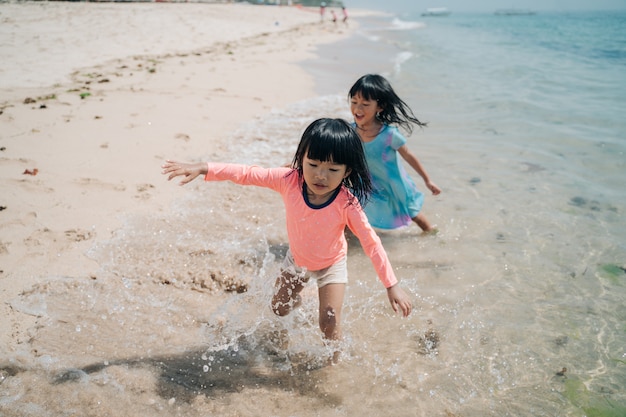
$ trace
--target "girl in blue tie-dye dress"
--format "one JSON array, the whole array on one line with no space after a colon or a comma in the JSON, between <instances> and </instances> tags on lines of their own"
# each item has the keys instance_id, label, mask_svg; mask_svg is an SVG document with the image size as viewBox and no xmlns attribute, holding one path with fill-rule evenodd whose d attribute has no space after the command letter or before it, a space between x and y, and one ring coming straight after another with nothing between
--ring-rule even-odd
<instances>
[{"instance_id":1,"label":"girl in blue tie-dye dress","mask_svg":"<svg viewBox=\"0 0 626 417\"><path fill-rule=\"evenodd\" d=\"M374 188L371 198L364 208L371 225L381 229L395 229L415 222L424 232L435 232L437 227L432 226L421 211L425 196L417 189L415 184L402 165L402 158L421 176L427 188L435 195L440 194L441 189L431 181L423 166L406 144L406 139L394 124L404 128L410 133L413 125L426 126L416 118L409 107L397 95L387 80L383 76L370 74L360 78L349 91L350 105L355 122L356 129L363 144Z\"/></svg>"}]
</instances>

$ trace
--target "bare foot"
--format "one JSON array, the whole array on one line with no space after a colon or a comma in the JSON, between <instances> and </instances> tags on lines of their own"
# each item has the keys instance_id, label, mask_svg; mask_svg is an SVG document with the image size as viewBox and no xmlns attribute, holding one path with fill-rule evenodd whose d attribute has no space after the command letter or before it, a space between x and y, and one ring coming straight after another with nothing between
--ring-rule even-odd
<instances>
[{"instance_id":1,"label":"bare foot","mask_svg":"<svg viewBox=\"0 0 626 417\"><path fill-rule=\"evenodd\" d=\"M435 225L430 228L426 230L423 230L421 234L423 236L433 236L438 234L439 233L439 229Z\"/></svg>"}]
</instances>

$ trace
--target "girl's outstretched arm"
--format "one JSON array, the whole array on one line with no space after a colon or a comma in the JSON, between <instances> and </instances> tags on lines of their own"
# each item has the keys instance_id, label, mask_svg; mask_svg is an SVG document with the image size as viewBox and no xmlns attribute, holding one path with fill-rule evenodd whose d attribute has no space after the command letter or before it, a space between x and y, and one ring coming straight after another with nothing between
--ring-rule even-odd
<instances>
[{"instance_id":1,"label":"girl's outstretched arm","mask_svg":"<svg viewBox=\"0 0 626 417\"><path fill-rule=\"evenodd\" d=\"M387 294L392 307L395 312L402 311L403 317L407 317L411 313L412 309L412 304L410 299L404 291L397 284L387 289Z\"/></svg>"},{"instance_id":2,"label":"girl's outstretched arm","mask_svg":"<svg viewBox=\"0 0 626 417\"><path fill-rule=\"evenodd\" d=\"M425 169L422 165L418 159L409 149L406 145L402 145L398 150L398 152L403 158L422 178L426 186L433 194L433 195L437 195L441 193L441 189L434 183L430 179Z\"/></svg>"},{"instance_id":3,"label":"girl's outstretched arm","mask_svg":"<svg viewBox=\"0 0 626 417\"><path fill-rule=\"evenodd\" d=\"M206 175L207 171L207 165L205 162L195 163L183 163L167 160L162 166L162 174L168 175L168 181L178 176L184 176L180 182L180 185L184 185L201 175Z\"/></svg>"}]
</instances>

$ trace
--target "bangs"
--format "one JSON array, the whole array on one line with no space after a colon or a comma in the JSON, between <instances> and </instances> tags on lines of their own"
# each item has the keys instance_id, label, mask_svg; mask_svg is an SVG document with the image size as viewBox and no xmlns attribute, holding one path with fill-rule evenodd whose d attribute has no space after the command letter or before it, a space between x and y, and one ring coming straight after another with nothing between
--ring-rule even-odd
<instances>
[{"instance_id":1,"label":"bangs","mask_svg":"<svg viewBox=\"0 0 626 417\"><path fill-rule=\"evenodd\" d=\"M350 152L354 145L354 144L347 140L342 140L343 138L339 135L332 137L325 135L320 135L314 140L310 142L306 155L309 159L351 166L353 160L350 156L355 152Z\"/></svg>"},{"instance_id":2,"label":"bangs","mask_svg":"<svg viewBox=\"0 0 626 417\"><path fill-rule=\"evenodd\" d=\"M357 81L352 87L349 92L349 96L353 97L357 95L361 95L363 99L368 100L376 100L375 97L381 96L380 89L375 83L371 82L365 77Z\"/></svg>"}]
</instances>

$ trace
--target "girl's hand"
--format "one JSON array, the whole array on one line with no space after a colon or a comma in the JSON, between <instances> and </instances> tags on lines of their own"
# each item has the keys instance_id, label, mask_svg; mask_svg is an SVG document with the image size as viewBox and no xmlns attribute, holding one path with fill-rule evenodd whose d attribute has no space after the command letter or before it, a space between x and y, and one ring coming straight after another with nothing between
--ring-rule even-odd
<instances>
[{"instance_id":1,"label":"girl's hand","mask_svg":"<svg viewBox=\"0 0 626 417\"><path fill-rule=\"evenodd\" d=\"M430 191L431 191L433 195L438 195L441 193L441 189L435 184L429 181L425 183L425 184Z\"/></svg>"},{"instance_id":2,"label":"girl's hand","mask_svg":"<svg viewBox=\"0 0 626 417\"><path fill-rule=\"evenodd\" d=\"M187 163L183 163L167 160L163 166L162 164L162 174L167 175L168 173L168 181L178 176L183 176L184 178L180 181L180 185L185 185L200 175L205 175L207 171L206 163L197 163L191 164Z\"/></svg>"},{"instance_id":3,"label":"girl's hand","mask_svg":"<svg viewBox=\"0 0 626 417\"><path fill-rule=\"evenodd\" d=\"M412 304L410 299L402 289L397 286L397 284L387 289L387 294L390 302L393 309L396 313L401 310L404 318L405 317L409 316L412 310Z\"/></svg>"}]
</instances>

